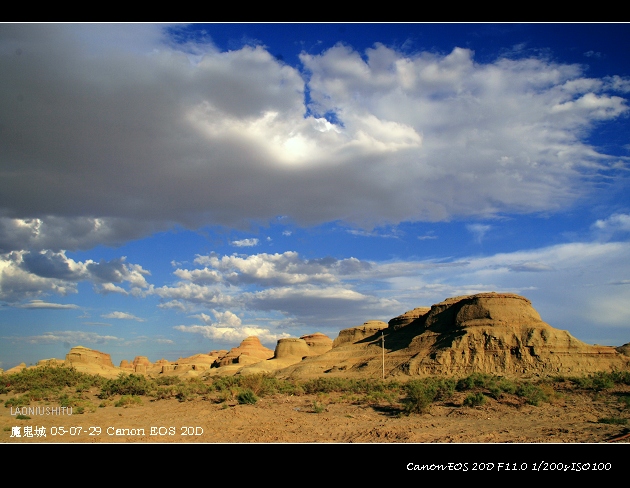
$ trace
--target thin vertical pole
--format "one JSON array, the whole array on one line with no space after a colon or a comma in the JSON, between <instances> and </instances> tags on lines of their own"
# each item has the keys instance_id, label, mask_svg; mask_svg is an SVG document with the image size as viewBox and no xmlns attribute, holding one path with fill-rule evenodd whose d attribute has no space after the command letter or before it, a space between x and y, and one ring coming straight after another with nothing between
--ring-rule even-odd
<instances>
[{"instance_id":1,"label":"thin vertical pole","mask_svg":"<svg viewBox=\"0 0 630 488\"><path fill-rule=\"evenodd\" d=\"M385 353L384 338L384 334L382 331L382 379L384 380L385 373L384 370L384 361Z\"/></svg>"}]
</instances>

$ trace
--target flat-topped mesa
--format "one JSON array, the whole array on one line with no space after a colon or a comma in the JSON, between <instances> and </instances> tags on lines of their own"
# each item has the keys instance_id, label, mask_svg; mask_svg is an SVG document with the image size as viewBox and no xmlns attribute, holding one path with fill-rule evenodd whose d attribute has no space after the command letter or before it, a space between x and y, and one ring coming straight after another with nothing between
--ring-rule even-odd
<instances>
[{"instance_id":1,"label":"flat-topped mesa","mask_svg":"<svg viewBox=\"0 0 630 488\"><path fill-rule=\"evenodd\" d=\"M98 374L107 377L115 377L121 372L120 368L115 367L112 362L109 354L98 351L81 346L77 346L72 348L66 356L65 364L74 367L77 371L92 374Z\"/></svg>"},{"instance_id":2,"label":"flat-topped mesa","mask_svg":"<svg viewBox=\"0 0 630 488\"><path fill-rule=\"evenodd\" d=\"M425 327L430 330L445 332L446 330L477 326L499 326L520 327L529 325L534 326L549 326L543 322L539 314L532 306L531 302L522 296L510 293L497 293L493 292L449 298L431 307L425 318Z\"/></svg>"},{"instance_id":3,"label":"flat-topped mesa","mask_svg":"<svg viewBox=\"0 0 630 488\"><path fill-rule=\"evenodd\" d=\"M388 324L382 321L374 320L364 322L361 326L359 326L341 330L337 338L333 342L333 349L345 343L355 343L361 340L374 335L380 331L388 328Z\"/></svg>"},{"instance_id":4,"label":"flat-topped mesa","mask_svg":"<svg viewBox=\"0 0 630 488\"><path fill-rule=\"evenodd\" d=\"M425 319L423 331L414 337L406 350L411 356L409 360L398 365L396 369L412 375L432 375L436 374L461 375L479 372L515 375L542 375L572 373L585 373L626 369L630 366L630 359L617 351L614 347L588 345L571 336L568 332L556 329L544 322L528 300L521 296L508 293L481 293L474 295L450 298L432 306Z\"/></svg>"},{"instance_id":5,"label":"flat-topped mesa","mask_svg":"<svg viewBox=\"0 0 630 488\"><path fill-rule=\"evenodd\" d=\"M74 346L66 356L66 362L75 366L79 364L91 364L103 366L109 368L114 368L110 354L105 353L81 346Z\"/></svg>"}]
</instances>

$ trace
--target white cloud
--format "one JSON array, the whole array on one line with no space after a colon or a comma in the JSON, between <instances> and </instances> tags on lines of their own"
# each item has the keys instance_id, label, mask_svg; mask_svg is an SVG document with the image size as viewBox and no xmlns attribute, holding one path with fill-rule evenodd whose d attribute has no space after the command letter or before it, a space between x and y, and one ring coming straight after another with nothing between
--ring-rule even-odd
<instances>
[{"instance_id":1,"label":"white cloud","mask_svg":"<svg viewBox=\"0 0 630 488\"><path fill-rule=\"evenodd\" d=\"M53 293L64 295L77 292L77 283L84 281L92 282L100 293L116 292L123 294L135 293L149 286L144 277L151 273L138 265L127 263L125 257L97 263L91 260L80 262L67 257L65 251L55 252L48 250L38 252L22 251L14 251L0 256L0 300L11 303L17 302L27 298L33 298L46 293ZM121 284L129 284L129 290L122 287Z\"/></svg>"},{"instance_id":2,"label":"white cloud","mask_svg":"<svg viewBox=\"0 0 630 488\"><path fill-rule=\"evenodd\" d=\"M332 283L337 280L327 264L336 264L337 260L331 258L330 263L314 260L305 260L299 257L298 252L288 251L281 254L273 254L263 253L246 256L233 255L229 256L225 255L220 258L216 255L198 256L195 260L195 264L205 264L210 266L220 273L223 281L234 285L258 283L267 285L280 284L296 284L316 281Z\"/></svg>"},{"instance_id":3,"label":"white cloud","mask_svg":"<svg viewBox=\"0 0 630 488\"><path fill-rule=\"evenodd\" d=\"M221 342L232 343L242 340L250 336L257 336L264 343L275 343L278 339L291 336L286 333L273 333L267 328L263 328L256 325L243 325L241 319L236 315L230 311L220 312L216 310L211 310L217 322L212 322L212 318L206 314L193 315L192 317L200 319L208 325L201 326L199 325L187 326L182 325L173 327L183 332L200 334L204 337Z\"/></svg>"},{"instance_id":4,"label":"white cloud","mask_svg":"<svg viewBox=\"0 0 630 488\"><path fill-rule=\"evenodd\" d=\"M487 232L492 228L490 225L476 224L470 224L466 226L466 227L469 232L473 235L476 242L480 245Z\"/></svg>"},{"instance_id":5,"label":"white cloud","mask_svg":"<svg viewBox=\"0 0 630 488\"><path fill-rule=\"evenodd\" d=\"M78 309L79 306L72 304L63 304L46 302L42 300L31 300L27 303L21 304L17 306L18 308L35 309L56 309L60 310L65 309Z\"/></svg>"},{"instance_id":6,"label":"white cloud","mask_svg":"<svg viewBox=\"0 0 630 488\"><path fill-rule=\"evenodd\" d=\"M273 333L268 329L254 326L235 328L211 326L202 326L198 325L188 326L180 325L173 328L183 332L199 334L209 339L229 344L233 344L236 342L240 342L246 338L252 336L257 336L262 343L269 344L275 344L279 339L291 337L289 333Z\"/></svg>"},{"instance_id":7,"label":"white cloud","mask_svg":"<svg viewBox=\"0 0 630 488\"><path fill-rule=\"evenodd\" d=\"M233 225L288 216L301 225L341 220L364 227L406 221L450 219L457 216L485 217L505 212L558 211L588 193L590 182L583 174L604 171L610 160L586 141L598 121L615 119L627 112L627 101L611 92L627 93L629 80L618 75L599 79L585 77L585 67L537 58L499 59L483 63L475 60L473 51L458 47L447 55L419 52L409 55L378 43L363 53L341 44L319 54L301 54L298 69L281 62L260 45L220 52L210 43L176 45L158 25L9 24L0 33L0 92L7 95L0 100L0 164L11 176L0 179L0 251L87 249L99 244L114 245L178 224L190 229L209 224ZM335 113L338 125L324 119L325 113ZM308 87L311 102L306 108L304 93ZM308 73L307 88L299 67Z\"/></svg>"},{"instance_id":8,"label":"white cloud","mask_svg":"<svg viewBox=\"0 0 630 488\"><path fill-rule=\"evenodd\" d=\"M129 320L134 320L140 322L144 322L147 320L142 318L141 318L129 313L116 311L110 313L101 315L101 317L106 318L114 319Z\"/></svg>"},{"instance_id":9,"label":"white cloud","mask_svg":"<svg viewBox=\"0 0 630 488\"><path fill-rule=\"evenodd\" d=\"M231 245L238 247L251 247L256 246L259 244L259 240L256 238L251 238L249 239L245 239L234 241L231 242Z\"/></svg>"},{"instance_id":10,"label":"white cloud","mask_svg":"<svg viewBox=\"0 0 630 488\"><path fill-rule=\"evenodd\" d=\"M630 214L622 214L616 213L605 219L599 219L593 224L592 228L604 235L609 237L616 232L630 232Z\"/></svg>"},{"instance_id":11,"label":"white cloud","mask_svg":"<svg viewBox=\"0 0 630 488\"><path fill-rule=\"evenodd\" d=\"M75 331L54 331L48 332L41 335L33 336L11 337L3 337L6 339L33 344L41 344L64 343L68 347L72 347L85 344L106 344L112 342L121 342L124 340L114 336L106 336L91 332Z\"/></svg>"}]
</instances>

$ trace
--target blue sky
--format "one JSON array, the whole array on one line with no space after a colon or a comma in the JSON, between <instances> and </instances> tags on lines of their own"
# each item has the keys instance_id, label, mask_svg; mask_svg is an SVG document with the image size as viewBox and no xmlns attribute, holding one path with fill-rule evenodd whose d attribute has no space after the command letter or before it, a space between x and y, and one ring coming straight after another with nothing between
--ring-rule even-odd
<instances>
[{"instance_id":1,"label":"blue sky","mask_svg":"<svg viewBox=\"0 0 630 488\"><path fill-rule=\"evenodd\" d=\"M374 319L387 320L416 306L427 306L452 296L488 291L520 293L530 299L545 321L589 343L620 345L630 341L630 242L629 159L630 26L625 24L0 24L0 319L0 368L51 357L63 358L71 346L82 345L110 353L115 364L142 354L154 361L233 347L251 334L273 349L279 338L320 331L335 338L339 330Z\"/></svg>"}]
</instances>

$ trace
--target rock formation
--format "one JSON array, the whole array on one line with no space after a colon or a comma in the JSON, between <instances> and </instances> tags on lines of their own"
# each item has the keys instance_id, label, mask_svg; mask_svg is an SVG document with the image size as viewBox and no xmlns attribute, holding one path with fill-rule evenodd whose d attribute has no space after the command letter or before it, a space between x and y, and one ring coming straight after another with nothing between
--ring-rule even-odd
<instances>
[{"instance_id":1,"label":"rock formation","mask_svg":"<svg viewBox=\"0 0 630 488\"><path fill-rule=\"evenodd\" d=\"M250 364L268 359L273 357L273 351L263 346L258 338L259 337L251 336L242 341L238 347L232 349L223 357L214 362L216 367L226 366L234 364Z\"/></svg>"},{"instance_id":2,"label":"rock formation","mask_svg":"<svg viewBox=\"0 0 630 488\"><path fill-rule=\"evenodd\" d=\"M558 330L545 323L526 298L512 294L482 293L475 295L451 298L432 306L429 312L406 327L416 326L421 330L403 350L410 353L410 358L397 365L393 370L412 375L432 375L436 374L465 375L476 371L497 374L539 376L555 374L575 374L626 369L630 366L630 358L622 356L614 347L588 345L571 336L567 331Z\"/></svg>"},{"instance_id":3,"label":"rock formation","mask_svg":"<svg viewBox=\"0 0 630 488\"><path fill-rule=\"evenodd\" d=\"M388 322L388 327L392 330L397 330L407 325L417 319L427 314L431 309L430 307L418 307L396 317L392 319Z\"/></svg>"},{"instance_id":4,"label":"rock formation","mask_svg":"<svg viewBox=\"0 0 630 488\"><path fill-rule=\"evenodd\" d=\"M301 336L300 339L303 339L306 343L308 347L308 356L314 356L322 354L326 352L331 349L334 341L324 334L323 333L317 332L317 333Z\"/></svg>"},{"instance_id":5,"label":"rock formation","mask_svg":"<svg viewBox=\"0 0 630 488\"><path fill-rule=\"evenodd\" d=\"M482 293L474 295L450 298L433 306L424 313L422 309L415 309L392 320L385 332L385 375L390 376L425 376L436 375L463 376L478 372L517 376L540 376L556 374L583 374L600 371L627 370L630 366L630 358L626 347L592 346L578 340L565 331L556 329L545 323L526 298L515 294ZM342 331L334 343L333 349L321 356L294 366L283 373L289 376L313 375L318 370L330 374L380 377L383 370L383 352L378 331L369 336L369 331L356 328ZM362 335L367 335L361 340L354 340Z\"/></svg>"},{"instance_id":6,"label":"rock formation","mask_svg":"<svg viewBox=\"0 0 630 488\"><path fill-rule=\"evenodd\" d=\"M118 368L114 367L109 354L98 351L81 346L77 346L72 348L66 356L65 365L74 367L77 371L92 374L99 374L106 377L116 377L122 371Z\"/></svg>"},{"instance_id":7,"label":"rock formation","mask_svg":"<svg viewBox=\"0 0 630 488\"><path fill-rule=\"evenodd\" d=\"M506 293L482 293L473 295L449 298L431 307L418 307L386 322L368 321L359 326L342 330L334 341L320 332L296 338L279 339L274 352L263 346L257 337L247 337L238 347L179 359L172 363L162 359L152 364L146 356L137 356L132 363L123 359L119 368L114 367L108 354L79 346L72 348L63 363L86 373L115 377L122 372L155 376L159 374L192 376L273 373L282 378L306 379L323 375L380 378L384 373L387 378L441 375L461 377L477 372L514 376L577 375L603 371L630 370L630 343L615 347L585 344L564 331L556 329L544 322L528 300L522 296ZM37 365L60 364L62 360L41 360ZM27 366L23 363L4 373L20 372Z\"/></svg>"},{"instance_id":8,"label":"rock formation","mask_svg":"<svg viewBox=\"0 0 630 488\"><path fill-rule=\"evenodd\" d=\"M278 340L276 348L274 352L273 358L240 369L238 373L243 375L248 374L261 374L274 372L301 362L304 358L315 357L320 355L330 350L333 342L329 337L321 333L317 333L295 338L285 338Z\"/></svg>"},{"instance_id":9,"label":"rock formation","mask_svg":"<svg viewBox=\"0 0 630 488\"><path fill-rule=\"evenodd\" d=\"M626 343L626 344L616 348L617 352L627 356L630 356L630 343Z\"/></svg>"},{"instance_id":10,"label":"rock formation","mask_svg":"<svg viewBox=\"0 0 630 488\"><path fill-rule=\"evenodd\" d=\"M27 365L23 362L5 371L5 374L12 374L21 372L23 369L27 368Z\"/></svg>"},{"instance_id":11,"label":"rock formation","mask_svg":"<svg viewBox=\"0 0 630 488\"><path fill-rule=\"evenodd\" d=\"M380 321L372 320L366 322L361 326L341 330L337 338L333 342L333 347L337 347L345 343L355 343L372 336L382 330L386 329L389 325L387 323Z\"/></svg>"}]
</instances>

